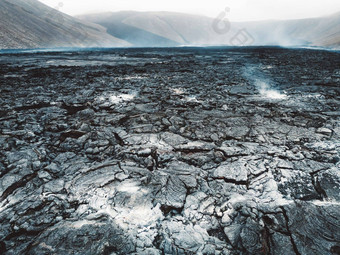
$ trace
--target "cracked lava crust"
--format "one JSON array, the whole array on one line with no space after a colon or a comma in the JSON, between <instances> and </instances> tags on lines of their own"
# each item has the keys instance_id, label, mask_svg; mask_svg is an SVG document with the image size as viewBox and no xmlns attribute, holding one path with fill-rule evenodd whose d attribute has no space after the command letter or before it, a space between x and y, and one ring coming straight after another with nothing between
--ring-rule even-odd
<instances>
[{"instance_id":1,"label":"cracked lava crust","mask_svg":"<svg viewBox=\"0 0 340 255\"><path fill-rule=\"evenodd\" d=\"M0 254L75 254L84 255L107 254L234 254L312 255L340 254L340 172L339 168L340 130L339 115L340 55L336 52L274 48L215 48L179 49L127 49L60 52L0 54Z\"/></svg>"}]
</instances>

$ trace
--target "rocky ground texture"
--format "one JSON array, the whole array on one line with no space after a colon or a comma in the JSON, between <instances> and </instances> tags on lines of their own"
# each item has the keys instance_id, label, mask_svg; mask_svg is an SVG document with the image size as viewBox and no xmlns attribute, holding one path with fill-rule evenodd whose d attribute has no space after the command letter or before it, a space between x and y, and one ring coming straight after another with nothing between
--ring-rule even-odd
<instances>
[{"instance_id":1,"label":"rocky ground texture","mask_svg":"<svg viewBox=\"0 0 340 255\"><path fill-rule=\"evenodd\" d=\"M81 255L110 254L237 254L314 255L340 254L340 172L339 168L340 136L340 54L335 52L270 48L220 49L126 49L52 53L0 54L0 254L77 254Z\"/></svg>"}]
</instances>

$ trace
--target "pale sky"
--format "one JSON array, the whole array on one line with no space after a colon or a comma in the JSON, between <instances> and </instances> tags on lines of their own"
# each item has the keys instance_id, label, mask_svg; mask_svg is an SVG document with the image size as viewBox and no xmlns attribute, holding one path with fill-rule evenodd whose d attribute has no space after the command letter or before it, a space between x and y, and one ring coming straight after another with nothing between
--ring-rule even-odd
<instances>
[{"instance_id":1,"label":"pale sky","mask_svg":"<svg viewBox=\"0 0 340 255\"><path fill-rule=\"evenodd\" d=\"M230 10L226 17L233 21L244 21L274 19L296 19L323 16L337 12L340 12L340 0L210 0L206 1L184 0L39 0L42 2L67 14L74 15L112 11L113 12L126 10L143 11L162 11L179 12L197 14L213 17L217 16L227 8Z\"/></svg>"}]
</instances>

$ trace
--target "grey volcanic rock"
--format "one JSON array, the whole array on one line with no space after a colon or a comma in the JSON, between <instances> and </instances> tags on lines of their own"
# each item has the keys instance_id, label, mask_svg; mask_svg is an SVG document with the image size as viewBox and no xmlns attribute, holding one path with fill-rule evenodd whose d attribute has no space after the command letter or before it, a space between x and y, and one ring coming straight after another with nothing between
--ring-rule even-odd
<instances>
[{"instance_id":1,"label":"grey volcanic rock","mask_svg":"<svg viewBox=\"0 0 340 255\"><path fill-rule=\"evenodd\" d=\"M82 21L67 15L55 9L49 7L36 0L0 0L0 49L35 48L75 47L120 46L128 46L128 43L112 36L106 33L106 29L98 25Z\"/></svg>"},{"instance_id":2,"label":"grey volcanic rock","mask_svg":"<svg viewBox=\"0 0 340 255\"><path fill-rule=\"evenodd\" d=\"M0 254L156 254L285 254L300 255L339 254L340 241L339 170L340 136L339 107L340 57L336 52L274 48L254 48L170 49L124 49L55 53L17 54L0 54Z\"/></svg>"},{"instance_id":3,"label":"grey volcanic rock","mask_svg":"<svg viewBox=\"0 0 340 255\"><path fill-rule=\"evenodd\" d=\"M63 254L69 253L76 254L89 254L87 255L96 254L126 254L131 253L134 249L133 243L129 239L124 236L124 231L117 226L112 222L103 218L99 222L92 224L89 222L84 221L74 222L64 222L60 224L56 224L55 226L44 233L39 239L35 241L27 254L44 254L48 253ZM105 240L105 242L98 242L98 240Z\"/></svg>"}]
</instances>

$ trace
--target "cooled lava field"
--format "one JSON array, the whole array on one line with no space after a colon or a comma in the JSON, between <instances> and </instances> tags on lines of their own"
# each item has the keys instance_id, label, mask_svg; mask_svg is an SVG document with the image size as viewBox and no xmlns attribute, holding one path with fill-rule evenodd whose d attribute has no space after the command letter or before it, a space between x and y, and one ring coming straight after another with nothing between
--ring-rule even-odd
<instances>
[{"instance_id":1,"label":"cooled lava field","mask_svg":"<svg viewBox=\"0 0 340 255\"><path fill-rule=\"evenodd\" d=\"M171 254L230 254L315 255L340 254L340 96L340 53L320 50L253 47L249 48L180 48L158 49L99 49L59 52L2 52L0 56L0 254L112 255L117 254L140 254L144 255Z\"/></svg>"}]
</instances>

